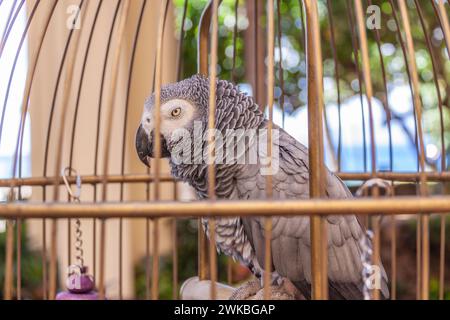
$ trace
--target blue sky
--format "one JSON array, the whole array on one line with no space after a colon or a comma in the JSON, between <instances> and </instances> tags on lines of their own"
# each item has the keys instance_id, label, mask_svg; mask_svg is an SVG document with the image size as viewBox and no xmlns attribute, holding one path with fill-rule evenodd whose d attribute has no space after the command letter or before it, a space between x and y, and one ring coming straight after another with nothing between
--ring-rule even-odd
<instances>
[{"instance_id":1,"label":"blue sky","mask_svg":"<svg viewBox=\"0 0 450 320\"><path fill-rule=\"evenodd\" d=\"M0 178L10 177L12 168L11 163L15 148L20 120L20 112L27 71L27 41L25 41L17 62L6 108L2 140L0 143ZM14 27L12 29L5 48L0 60L1 69L0 76L0 112L2 112L9 79L17 48L19 44L26 22L26 12L22 9L16 20ZM23 176L30 176L29 155L30 157L30 135L29 118L27 121L23 150L24 161ZM14 1L5 1L2 5L0 12L0 35L3 35L4 28L11 7Z\"/></svg>"}]
</instances>

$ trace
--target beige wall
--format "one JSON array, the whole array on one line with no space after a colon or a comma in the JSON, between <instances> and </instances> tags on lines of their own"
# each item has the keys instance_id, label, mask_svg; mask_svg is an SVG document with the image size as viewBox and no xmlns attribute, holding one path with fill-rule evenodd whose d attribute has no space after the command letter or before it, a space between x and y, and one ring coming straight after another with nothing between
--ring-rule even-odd
<instances>
[{"instance_id":1,"label":"beige wall","mask_svg":"<svg viewBox=\"0 0 450 320\"><path fill-rule=\"evenodd\" d=\"M61 0L58 4L46 38L34 81L30 101L30 109L32 133L32 176L43 176L44 154L50 110L57 74L63 51L69 31L66 27L66 6L79 1ZM89 55L80 103L74 147L73 167L84 175L93 174L97 115L102 70L109 30L115 8L116 1L106 0L102 6L95 31ZM134 135L138 124L143 103L152 85L157 26L159 19L159 7L162 1L148 0L138 45L130 97L128 127L126 134L125 173L143 173L147 171L137 158L134 148ZM122 52L116 97L109 163L109 174L120 174L122 147L122 135L128 72L128 68L141 1L132 0L126 27L126 39ZM75 95L80 85L81 68L87 42L98 0L88 0L87 5L87 14L81 24L82 28L71 91L70 103L66 106L66 123L63 148L63 168L69 164L70 143L75 106ZM133 296L133 267L135 262L145 254L145 220L124 221L123 251L124 255L124 295L129 298ZM107 224L106 238L107 250L106 278L107 296L118 297L118 242L119 220L109 220ZM176 45L174 26L173 8L171 5L165 31L163 63L163 82L173 81L175 77ZM98 174L103 172L103 155L107 111L111 106L107 105L111 75L111 61L118 38L113 36L103 95L98 168ZM62 106L63 87L61 83L57 97L53 123L51 130L47 175L53 176L55 172L55 162ZM29 44L31 64L53 0L41 1L32 30ZM65 268L68 264L67 253L68 242L67 231L67 221L63 220L58 222L58 258L62 281ZM93 221L82 221L83 236L86 263L92 270L93 262ZM145 200L145 186L141 185L125 186L125 200ZM33 244L39 248L42 244L42 221L30 222L30 236ZM161 252L168 252L170 248L170 230L167 221L162 221L161 240ZM119 200L119 185L110 185L107 194L108 201ZM82 191L82 201L93 201L93 187L85 186ZM166 199L172 199L172 186L166 183L162 188L162 196ZM34 188L33 193L33 200L42 202L42 188ZM47 201L52 199L52 187L47 187ZM60 200L67 201L66 194L62 188ZM97 190L97 197L101 200L101 185ZM72 249L72 264L74 261L74 250ZM35 1L29 1L28 6L32 5ZM99 241L97 237L97 254ZM46 239L50 240L49 232Z\"/></svg>"}]
</instances>

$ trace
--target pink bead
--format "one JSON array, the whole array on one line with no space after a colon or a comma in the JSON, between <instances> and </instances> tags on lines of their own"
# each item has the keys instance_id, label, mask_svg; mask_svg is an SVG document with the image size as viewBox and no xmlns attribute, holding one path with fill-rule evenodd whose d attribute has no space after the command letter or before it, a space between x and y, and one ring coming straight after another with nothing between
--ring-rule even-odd
<instances>
[{"instance_id":1,"label":"pink bead","mask_svg":"<svg viewBox=\"0 0 450 320\"><path fill-rule=\"evenodd\" d=\"M76 270L76 271L70 274L66 281L66 286L68 290L58 293L55 300L99 300L99 296L98 292L94 290L95 286L95 282L92 276L87 274L87 267L80 267L76 265L69 267Z\"/></svg>"},{"instance_id":2,"label":"pink bead","mask_svg":"<svg viewBox=\"0 0 450 320\"><path fill-rule=\"evenodd\" d=\"M66 282L67 289L72 293L87 293L94 289L95 284L94 283L93 279L90 275L84 274L74 274L70 275Z\"/></svg>"}]
</instances>

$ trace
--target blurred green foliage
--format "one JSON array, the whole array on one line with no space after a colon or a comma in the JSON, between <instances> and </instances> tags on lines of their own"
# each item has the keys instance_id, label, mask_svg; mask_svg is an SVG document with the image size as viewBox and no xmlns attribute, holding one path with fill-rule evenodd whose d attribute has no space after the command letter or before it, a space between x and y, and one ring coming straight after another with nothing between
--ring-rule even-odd
<instances>
[{"instance_id":1,"label":"blurred green foliage","mask_svg":"<svg viewBox=\"0 0 450 320\"><path fill-rule=\"evenodd\" d=\"M40 251L32 249L26 235L26 224L22 224L21 240L22 246L21 254L22 290L22 299L42 299L42 256ZM3 298L3 294L5 270L5 261L6 233L0 233L0 299ZM17 275L16 260L14 257L14 278L13 287L16 288ZM17 229L15 226L14 231L14 254L16 254L17 246Z\"/></svg>"},{"instance_id":2,"label":"blurred green foliage","mask_svg":"<svg viewBox=\"0 0 450 320\"><path fill-rule=\"evenodd\" d=\"M430 298L431 300L435 300L439 299L439 282L437 278L431 278L430 283ZM446 290L444 293L444 299L446 300L450 300L450 290Z\"/></svg>"}]
</instances>

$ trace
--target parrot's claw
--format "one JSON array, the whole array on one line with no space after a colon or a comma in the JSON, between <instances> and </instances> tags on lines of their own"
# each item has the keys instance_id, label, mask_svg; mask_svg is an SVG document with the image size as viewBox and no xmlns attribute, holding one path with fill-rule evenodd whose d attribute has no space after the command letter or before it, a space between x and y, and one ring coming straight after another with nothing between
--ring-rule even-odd
<instances>
[{"instance_id":1,"label":"parrot's claw","mask_svg":"<svg viewBox=\"0 0 450 320\"><path fill-rule=\"evenodd\" d=\"M275 282L269 287L269 298L272 300L304 300L305 298L295 286L288 278L282 277L278 275ZM265 300L264 293L264 288L262 288L255 296L250 299L254 300Z\"/></svg>"},{"instance_id":2,"label":"parrot's claw","mask_svg":"<svg viewBox=\"0 0 450 320\"><path fill-rule=\"evenodd\" d=\"M296 300L294 295L293 295L289 293L280 286L275 286L273 285L269 287L269 299L272 300ZM265 300L264 288L263 288L257 292L252 298L251 296L251 300Z\"/></svg>"},{"instance_id":3,"label":"parrot's claw","mask_svg":"<svg viewBox=\"0 0 450 320\"><path fill-rule=\"evenodd\" d=\"M305 300L304 296L300 293L293 283L288 279L283 277L279 280L280 284L273 284L269 286L269 300ZM261 285L261 281L259 279L255 279L248 282L234 291L234 292L230 298L230 300L265 300L264 289Z\"/></svg>"},{"instance_id":4,"label":"parrot's claw","mask_svg":"<svg viewBox=\"0 0 450 320\"><path fill-rule=\"evenodd\" d=\"M252 299L250 298L254 296L262 289L261 284L259 279L254 279L247 282L241 286L236 289L230 297L229 300L243 300Z\"/></svg>"}]
</instances>

